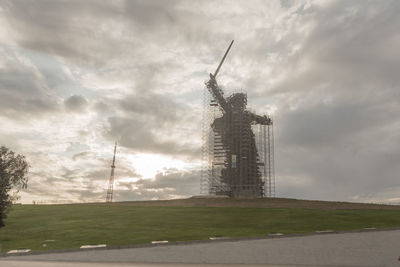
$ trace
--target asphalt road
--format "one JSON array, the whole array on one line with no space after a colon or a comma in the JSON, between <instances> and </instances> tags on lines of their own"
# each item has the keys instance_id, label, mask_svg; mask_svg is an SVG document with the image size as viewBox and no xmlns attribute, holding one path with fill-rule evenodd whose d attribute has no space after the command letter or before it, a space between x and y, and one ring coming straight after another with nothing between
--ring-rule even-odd
<instances>
[{"instance_id":1,"label":"asphalt road","mask_svg":"<svg viewBox=\"0 0 400 267\"><path fill-rule=\"evenodd\" d=\"M294 237L284 237L253 240L214 242L185 245L164 245L151 247L120 249L97 250L20 256L13 256L0 258L0 267L27 266L32 267L41 266L45 267L49 266L62 267L83 266L87 267L102 266L105 262L107 266L161 266L155 263L175 263L167 266L180 266L176 264L183 266L203 266L207 264L219 266L214 264L243 265L253 265L262 264L270 266L390 266L400 266L400 229L391 231L376 231L352 233L336 233Z\"/></svg>"}]
</instances>

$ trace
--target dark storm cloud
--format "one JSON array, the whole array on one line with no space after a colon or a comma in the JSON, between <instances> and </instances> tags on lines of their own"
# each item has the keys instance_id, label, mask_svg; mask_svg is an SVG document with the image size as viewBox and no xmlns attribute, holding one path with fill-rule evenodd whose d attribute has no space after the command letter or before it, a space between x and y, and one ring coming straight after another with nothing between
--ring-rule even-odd
<instances>
[{"instance_id":1,"label":"dark storm cloud","mask_svg":"<svg viewBox=\"0 0 400 267\"><path fill-rule=\"evenodd\" d=\"M72 112L83 112L86 110L88 103L88 101L82 96L78 95L74 95L64 100L64 104L67 111Z\"/></svg>"}]
</instances>

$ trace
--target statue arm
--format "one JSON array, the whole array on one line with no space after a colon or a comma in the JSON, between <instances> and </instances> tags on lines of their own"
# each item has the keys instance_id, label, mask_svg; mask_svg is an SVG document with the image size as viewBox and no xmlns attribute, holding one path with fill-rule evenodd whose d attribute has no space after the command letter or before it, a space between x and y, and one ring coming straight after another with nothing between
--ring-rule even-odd
<instances>
[{"instance_id":1,"label":"statue arm","mask_svg":"<svg viewBox=\"0 0 400 267\"><path fill-rule=\"evenodd\" d=\"M229 107L227 102L225 98L223 96L223 92L219 87L216 81L215 76L210 73L210 79L206 84L207 87L212 96L213 96L223 111L227 112Z\"/></svg>"},{"instance_id":2,"label":"statue arm","mask_svg":"<svg viewBox=\"0 0 400 267\"><path fill-rule=\"evenodd\" d=\"M257 115L253 113L250 112L251 120L252 123L264 125L272 125L272 120L269 116L265 115L263 116Z\"/></svg>"}]
</instances>

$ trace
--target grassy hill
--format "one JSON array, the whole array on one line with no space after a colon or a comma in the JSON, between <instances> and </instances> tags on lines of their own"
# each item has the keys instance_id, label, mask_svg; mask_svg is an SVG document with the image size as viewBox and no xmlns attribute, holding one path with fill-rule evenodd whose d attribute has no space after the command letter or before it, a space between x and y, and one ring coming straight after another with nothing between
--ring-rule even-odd
<instances>
[{"instance_id":1,"label":"grassy hill","mask_svg":"<svg viewBox=\"0 0 400 267\"><path fill-rule=\"evenodd\" d=\"M250 199L238 198L218 198L196 197L185 199L164 200L146 201L140 201L126 202L112 203L117 204L137 206L163 206L186 207L243 207L266 208L305 208L329 210L336 209L383 209L400 210L400 205L371 204L367 203L336 202L331 201L309 200L304 200L284 198L254 198Z\"/></svg>"},{"instance_id":2,"label":"grassy hill","mask_svg":"<svg viewBox=\"0 0 400 267\"><path fill-rule=\"evenodd\" d=\"M154 240L182 241L189 240L204 240L214 236L232 237L261 236L276 232L288 234L313 232L319 230L350 230L371 227L379 228L400 227L400 206L366 204L286 199L220 199L191 198L178 200L106 203L73 204L65 205L15 205L6 221L6 227L0 229L0 243L3 248L3 252L13 249L22 248L29 248L35 251L76 248L86 244L106 244L110 246L138 244L149 243Z\"/></svg>"}]
</instances>

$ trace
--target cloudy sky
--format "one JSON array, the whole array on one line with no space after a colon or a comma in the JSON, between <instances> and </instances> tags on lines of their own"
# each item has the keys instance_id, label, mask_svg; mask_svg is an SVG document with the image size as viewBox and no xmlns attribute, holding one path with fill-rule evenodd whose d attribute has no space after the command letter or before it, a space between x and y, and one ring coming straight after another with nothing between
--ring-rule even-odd
<instances>
[{"instance_id":1,"label":"cloudy sky","mask_svg":"<svg viewBox=\"0 0 400 267\"><path fill-rule=\"evenodd\" d=\"M276 190L279 197L367 202L400 203L400 71L400 1L254 1L122 1L72 1L14 1L0 0L0 144L26 156L31 166L29 188L20 194L22 202L42 201L55 202L105 201L114 141L118 141L115 200L168 199L199 194L202 103L205 82L209 73L214 71L230 40L235 40L230 54L219 75L219 84L228 93L237 90L247 90L250 108L260 114L270 113L273 117L275 125Z\"/></svg>"}]
</instances>

